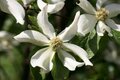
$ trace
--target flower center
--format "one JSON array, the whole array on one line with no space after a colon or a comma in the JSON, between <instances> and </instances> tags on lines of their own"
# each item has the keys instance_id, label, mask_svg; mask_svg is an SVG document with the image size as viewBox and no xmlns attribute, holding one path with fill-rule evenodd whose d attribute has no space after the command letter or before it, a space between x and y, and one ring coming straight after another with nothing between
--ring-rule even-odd
<instances>
[{"instance_id":1,"label":"flower center","mask_svg":"<svg viewBox=\"0 0 120 80\"><path fill-rule=\"evenodd\" d=\"M60 46L61 48L62 42L59 38L56 37L52 39L51 38L50 45L53 49L54 50L58 49Z\"/></svg>"},{"instance_id":2,"label":"flower center","mask_svg":"<svg viewBox=\"0 0 120 80\"><path fill-rule=\"evenodd\" d=\"M102 9L97 10L96 15L97 20L99 20L104 21L108 16L108 11L104 8L100 8Z\"/></svg>"}]
</instances>

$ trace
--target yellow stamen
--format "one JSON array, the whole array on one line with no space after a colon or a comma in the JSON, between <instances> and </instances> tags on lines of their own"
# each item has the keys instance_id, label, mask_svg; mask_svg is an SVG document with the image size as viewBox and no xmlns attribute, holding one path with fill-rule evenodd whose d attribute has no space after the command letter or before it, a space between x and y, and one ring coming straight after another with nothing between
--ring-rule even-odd
<instances>
[{"instance_id":1,"label":"yellow stamen","mask_svg":"<svg viewBox=\"0 0 120 80\"><path fill-rule=\"evenodd\" d=\"M60 46L61 48L62 42L59 38L56 37L54 38L50 41L50 45L53 49L54 50L58 49Z\"/></svg>"},{"instance_id":2,"label":"yellow stamen","mask_svg":"<svg viewBox=\"0 0 120 80\"><path fill-rule=\"evenodd\" d=\"M100 8L102 9L97 10L96 15L97 20L99 20L104 21L108 16L108 11L104 8Z\"/></svg>"}]
</instances>

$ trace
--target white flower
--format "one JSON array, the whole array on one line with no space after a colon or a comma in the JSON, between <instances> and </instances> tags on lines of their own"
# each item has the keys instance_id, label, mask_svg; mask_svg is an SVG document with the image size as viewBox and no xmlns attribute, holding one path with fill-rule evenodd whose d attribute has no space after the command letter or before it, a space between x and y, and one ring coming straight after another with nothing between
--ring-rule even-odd
<instances>
[{"instance_id":1,"label":"white flower","mask_svg":"<svg viewBox=\"0 0 120 80\"><path fill-rule=\"evenodd\" d=\"M46 5L48 5L47 12L53 14L51 13L55 13L61 10L64 6L65 2L64 1L66 0L50 0L51 3L47 3L42 0L37 0L38 7L42 10Z\"/></svg>"},{"instance_id":2,"label":"white flower","mask_svg":"<svg viewBox=\"0 0 120 80\"><path fill-rule=\"evenodd\" d=\"M64 0L51 0L52 3L60 2L61 1L66 1Z\"/></svg>"},{"instance_id":3,"label":"white flower","mask_svg":"<svg viewBox=\"0 0 120 80\"><path fill-rule=\"evenodd\" d=\"M11 14L16 18L17 22L18 23L19 23L23 25L24 23L25 12L23 7L15 0L0 0L0 10L2 10L4 12Z\"/></svg>"},{"instance_id":4,"label":"white flower","mask_svg":"<svg viewBox=\"0 0 120 80\"><path fill-rule=\"evenodd\" d=\"M22 0L23 3L25 7L32 1L34 0Z\"/></svg>"},{"instance_id":5,"label":"white flower","mask_svg":"<svg viewBox=\"0 0 120 80\"><path fill-rule=\"evenodd\" d=\"M22 32L18 35L14 37L17 40L21 42L29 42L39 46L46 46L48 47L39 50L32 56L31 61L30 60L32 66L35 67L37 66L41 68L47 72L51 71L52 67L53 69L53 65L52 61L53 57L54 56L56 52L58 56L61 61L65 67L72 71L78 66L79 67L85 64L86 65L92 65L90 66L94 65L89 61L87 52L80 47L76 45L67 42L74 37L77 31L77 24L80 13L79 11L77 12L73 22L72 23L72 24L56 36L55 30L54 29L51 23L49 23L48 18L47 11L47 7L46 7L38 14L37 21L38 19L38 23L44 34L40 33L40 32L32 30L27 30ZM81 58L84 62L85 63L76 61L74 57L70 54L69 53L69 52L73 52L73 53Z\"/></svg>"},{"instance_id":6,"label":"white flower","mask_svg":"<svg viewBox=\"0 0 120 80\"><path fill-rule=\"evenodd\" d=\"M111 28L115 30L120 31L120 25L116 24L111 18L117 16L120 12L120 4L110 4L104 7L102 7L103 3L107 0L97 0L96 6L96 10L87 0L80 0L80 3L78 5L86 12L88 13L86 14L84 14L80 16L78 23L78 33L79 33L84 36L86 34L93 30L93 29L95 26L96 25L97 34L100 36L103 36L105 31L107 31L109 36L112 36L111 32Z\"/></svg>"},{"instance_id":7,"label":"white flower","mask_svg":"<svg viewBox=\"0 0 120 80\"><path fill-rule=\"evenodd\" d=\"M13 39L13 35L5 31L0 31L0 51L7 50L13 49L12 48L12 47L18 45L19 43Z\"/></svg>"}]
</instances>

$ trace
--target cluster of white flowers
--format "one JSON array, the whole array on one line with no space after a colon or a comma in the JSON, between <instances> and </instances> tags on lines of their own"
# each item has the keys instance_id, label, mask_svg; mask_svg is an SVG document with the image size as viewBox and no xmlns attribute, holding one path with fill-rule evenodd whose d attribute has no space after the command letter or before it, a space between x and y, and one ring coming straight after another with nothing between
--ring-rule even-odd
<instances>
[{"instance_id":1,"label":"cluster of white flowers","mask_svg":"<svg viewBox=\"0 0 120 80\"><path fill-rule=\"evenodd\" d=\"M76 67L80 67L84 65L88 65L92 66L93 65L90 61L88 57L88 55L86 51L80 47L74 44L68 42L76 35L77 31L80 35L86 36L85 35L93 30L96 25L96 30L98 35L101 36L103 36L105 31L109 32L108 33L108 35L112 36L111 29L111 28L116 30L119 31L120 31L120 25L116 24L115 23L111 18L117 16L120 12L120 5L118 4L111 4L104 7L102 7L103 3L107 0L98 0L96 4L96 11L94 8L87 0L80 0L80 3L77 4L88 14L84 14L80 15L80 11L76 12L75 18L74 19L70 26L66 27L63 31L58 34L59 35L56 34L52 24L49 22L48 17L48 13L50 14L55 13L59 11L64 7L65 1L66 0L51 0L50 3L47 3L42 0L37 0L37 4L41 11L39 13L37 17L37 21L40 29L42 29L42 33L34 30L27 30L22 32L16 36L14 37L17 41L22 42L27 42L40 46L46 46L46 48L41 49L36 52L32 57L30 62L33 67L35 67L37 66L44 70L46 72L47 72L51 71L53 67L53 63L52 60L55 54L57 54L59 58L65 67L72 71L75 70ZM12 14L16 19L18 23L23 24L24 24L25 11L23 7L15 0L0 0L0 9L5 12ZM83 62L76 61L76 59L69 53L71 52L80 57L83 61ZM22 0L23 2L24 7L32 1L33 0Z\"/></svg>"}]
</instances>

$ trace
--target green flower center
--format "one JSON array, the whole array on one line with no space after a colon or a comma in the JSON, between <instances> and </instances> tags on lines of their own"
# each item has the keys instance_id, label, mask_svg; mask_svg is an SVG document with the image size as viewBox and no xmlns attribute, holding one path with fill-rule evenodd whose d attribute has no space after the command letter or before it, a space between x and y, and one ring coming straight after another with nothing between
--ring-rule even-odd
<instances>
[{"instance_id":1,"label":"green flower center","mask_svg":"<svg viewBox=\"0 0 120 80\"><path fill-rule=\"evenodd\" d=\"M54 48L53 49L53 50L57 50L60 46L61 48L62 42L59 38L55 37L56 38L51 39L50 43L50 47Z\"/></svg>"},{"instance_id":2,"label":"green flower center","mask_svg":"<svg viewBox=\"0 0 120 80\"><path fill-rule=\"evenodd\" d=\"M97 20L99 20L104 21L108 16L108 11L104 8L100 8L102 9L97 10L96 15Z\"/></svg>"}]
</instances>

